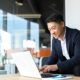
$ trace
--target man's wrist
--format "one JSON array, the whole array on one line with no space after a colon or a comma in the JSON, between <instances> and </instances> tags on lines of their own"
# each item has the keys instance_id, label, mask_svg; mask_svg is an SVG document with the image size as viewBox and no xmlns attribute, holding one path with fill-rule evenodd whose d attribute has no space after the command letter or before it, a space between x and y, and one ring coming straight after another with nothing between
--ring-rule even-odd
<instances>
[{"instance_id":1,"label":"man's wrist","mask_svg":"<svg viewBox=\"0 0 80 80\"><path fill-rule=\"evenodd\" d=\"M56 66L56 70L58 70L58 67L56 63L55 68Z\"/></svg>"}]
</instances>

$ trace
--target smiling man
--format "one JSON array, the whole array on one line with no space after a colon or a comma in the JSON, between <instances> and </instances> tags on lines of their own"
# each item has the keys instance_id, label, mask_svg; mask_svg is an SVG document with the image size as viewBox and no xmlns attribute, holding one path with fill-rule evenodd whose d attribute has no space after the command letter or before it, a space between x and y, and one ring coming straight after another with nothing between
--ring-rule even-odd
<instances>
[{"instance_id":1,"label":"smiling man","mask_svg":"<svg viewBox=\"0 0 80 80\"><path fill-rule=\"evenodd\" d=\"M48 30L49 30L51 35L53 36L52 45L52 49L51 54L48 60L44 66L40 68L39 67L39 71L43 71L45 73L52 71L54 74L54 72L69 74L75 74L76 76L80 76L80 31L76 29L72 29L67 27L65 27L65 22L64 24L63 18L62 16L56 13L54 13L50 15L46 20L47 26L48 26ZM58 62L58 58L60 61L61 62Z\"/></svg>"}]
</instances>

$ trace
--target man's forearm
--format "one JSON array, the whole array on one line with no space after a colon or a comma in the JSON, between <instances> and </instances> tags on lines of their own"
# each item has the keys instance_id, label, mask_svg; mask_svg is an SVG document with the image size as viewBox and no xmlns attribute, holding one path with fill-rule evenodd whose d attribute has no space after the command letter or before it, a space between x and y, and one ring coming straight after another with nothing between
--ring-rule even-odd
<instances>
[{"instance_id":1,"label":"man's forearm","mask_svg":"<svg viewBox=\"0 0 80 80\"><path fill-rule=\"evenodd\" d=\"M79 64L80 64L80 61L78 57L80 56L80 55L76 55L78 56L75 56L68 60L58 63L57 64L59 72L62 73L63 72L71 69L75 66Z\"/></svg>"}]
</instances>

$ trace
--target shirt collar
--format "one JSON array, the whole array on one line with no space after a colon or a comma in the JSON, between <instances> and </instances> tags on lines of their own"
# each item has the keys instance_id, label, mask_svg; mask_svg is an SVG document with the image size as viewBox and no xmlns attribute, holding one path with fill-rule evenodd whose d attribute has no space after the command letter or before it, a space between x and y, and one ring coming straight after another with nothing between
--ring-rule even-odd
<instances>
[{"instance_id":1,"label":"shirt collar","mask_svg":"<svg viewBox=\"0 0 80 80\"><path fill-rule=\"evenodd\" d=\"M66 26L65 29L65 33L63 38L64 41L66 37ZM58 38L61 42L62 39Z\"/></svg>"}]
</instances>

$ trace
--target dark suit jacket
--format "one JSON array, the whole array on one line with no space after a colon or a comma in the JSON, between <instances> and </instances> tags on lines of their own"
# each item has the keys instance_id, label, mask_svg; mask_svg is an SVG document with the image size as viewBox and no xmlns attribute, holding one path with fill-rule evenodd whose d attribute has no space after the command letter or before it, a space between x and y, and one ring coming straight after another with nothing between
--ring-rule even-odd
<instances>
[{"instance_id":1,"label":"dark suit jacket","mask_svg":"<svg viewBox=\"0 0 80 80\"><path fill-rule=\"evenodd\" d=\"M80 64L80 31L76 29L73 29L66 27L66 40L67 50L69 54L70 58L71 59L66 60L66 58L62 55L62 51L61 44L60 40L53 38L52 43L52 51L50 56L46 64L49 65L53 64L57 64L58 68L59 68L59 72L61 73L71 69L75 66ZM61 62L57 63L57 62L59 58Z\"/></svg>"}]
</instances>

